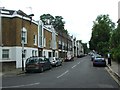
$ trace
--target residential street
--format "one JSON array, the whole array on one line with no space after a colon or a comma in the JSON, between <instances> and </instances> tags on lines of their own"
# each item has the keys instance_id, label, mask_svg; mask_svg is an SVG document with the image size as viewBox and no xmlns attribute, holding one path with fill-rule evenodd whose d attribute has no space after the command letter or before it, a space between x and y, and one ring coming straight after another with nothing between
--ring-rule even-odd
<instances>
[{"instance_id":1,"label":"residential street","mask_svg":"<svg viewBox=\"0 0 120 90\"><path fill-rule=\"evenodd\" d=\"M3 77L2 80L2 87L5 88L119 88L118 84L115 81L110 75L107 71L105 67L93 67L92 62L90 59L90 56L86 56L86 57L74 59L76 60L69 62L64 62L62 66L52 68L51 70L46 71L42 73L28 73L23 75L10 77Z\"/></svg>"}]
</instances>

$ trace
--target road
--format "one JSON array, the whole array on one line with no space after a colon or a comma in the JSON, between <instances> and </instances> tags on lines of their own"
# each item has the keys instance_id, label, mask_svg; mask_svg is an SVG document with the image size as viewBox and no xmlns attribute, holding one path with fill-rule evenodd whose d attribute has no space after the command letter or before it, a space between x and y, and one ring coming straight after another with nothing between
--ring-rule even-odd
<instances>
[{"instance_id":1,"label":"road","mask_svg":"<svg viewBox=\"0 0 120 90\"><path fill-rule=\"evenodd\" d=\"M105 68L106 67L93 67L92 65L92 61L90 60L90 56L86 56L86 57L74 59L76 60L69 62L64 62L62 66L56 67L42 73L30 73L18 76L10 77L3 77L2 84L3 84L3 88L119 88L118 84L115 81L110 75Z\"/></svg>"}]
</instances>

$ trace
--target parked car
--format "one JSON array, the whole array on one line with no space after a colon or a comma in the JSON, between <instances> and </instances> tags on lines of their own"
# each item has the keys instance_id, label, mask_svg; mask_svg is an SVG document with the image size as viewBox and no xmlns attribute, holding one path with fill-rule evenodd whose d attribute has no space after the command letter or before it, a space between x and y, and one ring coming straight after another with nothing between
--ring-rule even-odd
<instances>
[{"instance_id":1,"label":"parked car","mask_svg":"<svg viewBox=\"0 0 120 90\"><path fill-rule=\"evenodd\" d=\"M50 57L50 61L52 66L57 66L62 65L62 59L54 57Z\"/></svg>"},{"instance_id":2,"label":"parked car","mask_svg":"<svg viewBox=\"0 0 120 90\"><path fill-rule=\"evenodd\" d=\"M37 72L35 71L43 72L45 70L53 68L51 66L51 64L48 58L42 57L31 57L27 59L25 64L25 68L26 72Z\"/></svg>"},{"instance_id":3,"label":"parked car","mask_svg":"<svg viewBox=\"0 0 120 90\"><path fill-rule=\"evenodd\" d=\"M66 56L64 60L67 61L73 61L74 59L73 54L69 51L68 51Z\"/></svg>"},{"instance_id":4,"label":"parked car","mask_svg":"<svg viewBox=\"0 0 120 90\"><path fill-rule=\"evenodd\" d=\"M62 59L58 58L56 58L57 62L56 66L61 66L62 64Z\"/></svg>"},{"instance_id":5,"label":"parked car","mask_svg":"<svg viewBox=\"0 0 120 90\"><path fill-rule=\"evenodd\" d=\"M50 62L52 66L56 66L57 62L56 57L50 57Z\"/></svg>"},{"instance_id":6,"label":"parked car","mask_svg":"<svg viewBox=\"0 0 120 90\"><path fill-rule=\"evenodd\" d=\"M104 58L100 55L96 55L93 61L93 66L106 66L106 62L105 58Z\"/></svg>"},{"instance_id":7,"label":"parked car","mask_svg":"<svg viewBox=\"0 0 120 90\"><path fill-rule=\"evenodd\" d=\"M76 56L78 57L76 58L81 58L85 56L85 54L81 54Z\"/></svg>"}]
</instances>

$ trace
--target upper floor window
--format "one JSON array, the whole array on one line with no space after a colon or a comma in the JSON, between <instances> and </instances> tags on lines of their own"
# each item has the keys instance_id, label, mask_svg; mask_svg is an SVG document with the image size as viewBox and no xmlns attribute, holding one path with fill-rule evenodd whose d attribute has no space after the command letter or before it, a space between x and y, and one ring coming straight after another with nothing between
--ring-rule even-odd
<instances>
[{"instance_id":1,"label":"upper floor window","mask_svg":"<svg viewBox=\"0 0 120 90\"><path fill-rule=\"evenodd\" d=\"M37 35L34 35L34 40L33 38L34 44L35 45L37 45Z\"/></svg>"},{"instance_id":2,"label":"upper floor window","mask_svg":"<svg viewBox=\"0 0 120 90\"><path fill-rule=\"evenodd\" d=\"M9 57L9 49L3 49L2 52L2 58L4 59L8 59Z\"/></svg>"},{"instance_id":3,"label":"upper floor window","mask_svg":"<svg viewBox=\"0 0 120 90\"><path fill-rule=\"evenodd\" d=\"M27 44L27 30L23 27L21 34L22 40L24 43L25 44Z\"/></svg>"}]
</instances>

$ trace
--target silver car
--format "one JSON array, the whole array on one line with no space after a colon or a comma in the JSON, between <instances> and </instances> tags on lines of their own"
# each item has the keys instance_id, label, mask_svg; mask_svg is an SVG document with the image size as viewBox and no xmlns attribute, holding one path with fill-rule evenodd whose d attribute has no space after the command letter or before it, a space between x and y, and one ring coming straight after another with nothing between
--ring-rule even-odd
<instances>
[{"instance_id":1,"label":"silver car","mask_svg":"<svg viewBox=\"0 0 120 90\"><path fill-rule=\"evenodd\" d=\"M54 57L50 57L50 62L52 66L57 66L62 65L62 60L58 58Z\"/></svg>"}]
</instances>

